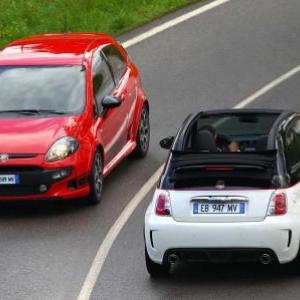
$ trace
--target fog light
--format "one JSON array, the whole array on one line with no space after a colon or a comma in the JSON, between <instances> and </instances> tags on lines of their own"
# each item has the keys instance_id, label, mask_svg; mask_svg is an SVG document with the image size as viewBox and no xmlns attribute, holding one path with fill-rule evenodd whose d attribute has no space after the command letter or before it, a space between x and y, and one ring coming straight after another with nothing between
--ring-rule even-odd
<instances>
[{"instance_id":1,"label":"fog light","mask_svg":"<svg viewBox=\"0 0 300 300\"><path fill-rule=\"evenodd\" d=\"M43 184L39 186L39 190L42 194L43 193L47 191L47 186Z\"/></svg>"},{"instance_id":2,"label":"fog light","mask_svg":"<svg viewBox=\"0 0 300 300\"><path fill-rule=\"evenodd\" d=\"M55 180L61 179L69 176L70 174L70 170L64 169L62 170L60 170L52 174L52 178Z\"/></svg>"}]
</instances>

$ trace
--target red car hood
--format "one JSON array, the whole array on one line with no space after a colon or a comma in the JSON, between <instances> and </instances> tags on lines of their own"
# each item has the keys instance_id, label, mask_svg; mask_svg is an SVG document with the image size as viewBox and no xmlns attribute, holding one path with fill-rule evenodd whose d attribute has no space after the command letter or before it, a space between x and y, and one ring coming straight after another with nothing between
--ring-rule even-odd
<instances>
[{"instance_id":1,"label":"red car hood","mask_svg":"<svg viewBox=\"0 0 300 300\"><path fill-rule=\"evenodd\" d=\"M56 140L64 136L75 136L78 129L76 124L81 124L81 122L77 120L81 117L75 116L67 116L69 117L55 118L28 118L0 119L0 153L30 153L45 154Z\"/></svg>"}]
</instances>

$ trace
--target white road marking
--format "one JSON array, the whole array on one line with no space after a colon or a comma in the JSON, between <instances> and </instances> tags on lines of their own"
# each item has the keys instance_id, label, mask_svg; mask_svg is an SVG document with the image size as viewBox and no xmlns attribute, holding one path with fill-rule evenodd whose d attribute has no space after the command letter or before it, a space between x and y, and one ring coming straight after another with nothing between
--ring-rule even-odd
<instances>
[{"instance_id":1,"label":"white road marking","mask_svg":"<svg viewBox=\"0 0 300 300\"><path fill-rule=\"evenodd\" d=\"M89 300L94 287L106 258L113 244L119 233L126 223L136 208L158 180L163 169L164 165L161 165L159 168L143 186L125 208L119 217L109 231L99 248L81 290L77 300ZM122 43L124 47L129 47L156 34L204 12L231 0L218 0L185 15L154 28L148 32L142 34L126 42ZM300 64L298 66L279 77L262 88L250 96L243 100L232 108L243 108L270 90L296 74L300 71Z\"/></svg>"},{"instance_id":2,"label":"white road marking","mask_svg":"<svg viewBox=\"0 0 300 300\"><path fill-rule=\"evenodd\" d=\"M158 180L163 168L163 164L151 177L128 204L107 234L105 238L100 246L92 264L88 274L79 294L77 300L89 300L97 279L101 271L104 262L109 251L117 236L128 220L135 209ZM126 48L138 43L165 30L189 19L203 13L231 0L217 0L202 7L156 27L130 40L129 40L121 44Z\"/></svg>"},{"instance_id":3,"label":"white road marking","mask_svg":"<svg viewBox=\"0 0 300 300\"><path fill-rule=\"evenodd\" d=\"M121 44L125 47L129 47L142 41L161 32L170 28L191 18L199 15L218 6L227 2L232 1L230 0L216 0L216 1L201 7L188 13L171 20L165 23L155 27L152 29L133 38Z\"/></svg>"},{"instance_id":4,"label":"white road marking","mask_svg":"<svg viewBox=\"0 0 300 300\"><path fill-rule=\"evenodd\" d=\"M163 170L164 165L162 165L151 177L143 186L125 208L107 234L100 247L93 262L87 277L79 295L78 300L87 300L89 299L97 279L110 249L113 244L119 233L126 223L136 208L154 185L158 181L159 177Z\"/></svg>"},{"instance_id":5,"label":"white road marking","mask_svg":"<svg viewBox=\"0 0 300 300\"><path fill-rule=\"evenodd\" d=\"M279 77L273 81L269 83L262 88L245 99L235 106L232 108L242 108L246 106L261 96L291 77L300 72L300 65L299 65L297 66L286 73Z\"/></svg>"}]
</instances>

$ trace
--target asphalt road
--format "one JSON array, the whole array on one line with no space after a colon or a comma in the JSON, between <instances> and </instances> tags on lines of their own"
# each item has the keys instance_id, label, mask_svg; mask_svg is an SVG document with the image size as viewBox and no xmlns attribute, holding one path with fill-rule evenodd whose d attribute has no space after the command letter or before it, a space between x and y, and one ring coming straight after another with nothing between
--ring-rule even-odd
<instances>
[{"instance_id":1,"label":"asphalt road","mask_svg":"<svg viewBox=\"0 0 300 300\"><path fill-rule=\"evenodd\" d=\"M168 135L174 135L187 114L196 110L232 107L269 83L300 64L300 4L299 0L232 0L128 48L128 52L139 68L150 101L151 143L148 156L142 160L127 159L106 179L103 203L88 208L79 202L63 204L26 203L14 205L0 205L0 300L62 300L77 299L98 249L112 225L133 197L163 162L167 153L158 146L159 140ZM249 266L190 266L180 265L174 268L172 276L168 279L152 280L145 269L142 229L144 213L151 198L152 189L134 212L118 236L109 252L91 295L91 299L126 299L130 300L151 299L251 299L300 299L300 278L292 277L281 271ZM253 107L286 108L299 109L300 87L300 74L296 74L264 94L248 106ZM161 19L121 37L123 41L186 12L212 2L204 1Z\"/></svg>"}]
</instances>

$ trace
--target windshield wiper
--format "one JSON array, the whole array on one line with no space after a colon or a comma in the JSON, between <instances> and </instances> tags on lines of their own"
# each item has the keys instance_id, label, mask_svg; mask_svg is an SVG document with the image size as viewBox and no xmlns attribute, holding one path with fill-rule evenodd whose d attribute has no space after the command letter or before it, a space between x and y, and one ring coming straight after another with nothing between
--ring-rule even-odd
<instances>
[{"instance_id":1,"label":"windshield wiper","mask_svg":"<svg viewBox=\"0 0 300 300\"><path fill-rule=\"evenodd\" d=\"M67 113L63 111L54 110L40 109L20 109L18 110L0 110L0 113L4 114L7 113L15 113L27 115L38 114L56 114L63 115Z\"/></svg>"}]
</instances>

